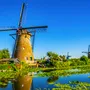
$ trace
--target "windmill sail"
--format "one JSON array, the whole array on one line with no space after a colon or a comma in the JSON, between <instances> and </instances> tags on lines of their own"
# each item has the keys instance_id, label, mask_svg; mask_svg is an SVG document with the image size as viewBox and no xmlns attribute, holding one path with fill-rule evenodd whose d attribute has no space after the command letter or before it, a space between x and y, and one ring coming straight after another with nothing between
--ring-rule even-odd
<instances>
[{"instance_id":1,"label":"windmill sail","mask_svg":"<svg viewBox=\"0 0 90 90\"><path fill-rule=\"evenodd\" d=\"M0 29L0 31L16 31L16 39L13 37L11 38L15 39L15 44L14 44L12 57L15 58L17 58L21 61L29 62L30 61L34 61L34 57L33 53L35 38L35 33L38 32L45 31L46 28L48 28L48 26L38 26L26 27L22 27L22 21L24 13L25 3L23 3L22 6L20 15L20 19L18 23L18 28L14 28ZM33 39L32 45L30 39L32 35ZM32 34L32 33L34 33L33 37Z\"/></svg>"}]
</instances>

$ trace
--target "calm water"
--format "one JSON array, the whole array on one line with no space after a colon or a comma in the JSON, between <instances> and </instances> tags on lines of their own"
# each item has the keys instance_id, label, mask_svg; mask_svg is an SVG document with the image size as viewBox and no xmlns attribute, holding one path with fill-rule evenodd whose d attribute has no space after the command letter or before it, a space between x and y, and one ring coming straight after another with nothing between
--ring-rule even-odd
<instances>
[{"instance_id":1,"label":"calm water","mask_svg":"<svg viewBox=\"0 0 90 90\"><path fill-rule=\"evenodd\" d=\"M90 78L87 77L90 76L90 73L87 74L83 74L75 75L75 74L70 76L64 77L58 76L60 77L55 76L57 77L32 77L27 75L22 77L18 77L17 80L12 81L12 83L9 82L9 83L6 87L0 88L0 90L53 90L51 89L56 87L55 84L58 83L63 83L61 84L69 83L69 81L72 81L77 80L82 82L86 82L90 83Z\"/></svg>"}]
</instances>

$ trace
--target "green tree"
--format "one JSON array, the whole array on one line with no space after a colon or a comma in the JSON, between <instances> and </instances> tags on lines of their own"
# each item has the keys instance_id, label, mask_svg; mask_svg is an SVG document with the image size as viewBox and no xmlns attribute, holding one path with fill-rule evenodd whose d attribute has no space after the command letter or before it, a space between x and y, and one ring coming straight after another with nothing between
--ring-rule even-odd
<instances>
[{"instance_id":1,"label":"green tree","mask_svg":"<svg viewBox=\"0 0 90 90\"><path fill-rule=\"evenodd\" d=\"M82 57L81 55L80 61L84 61L86 65L88 61L88 57L87 57L83 55Z\"/></svg>"},{"instance_id":2,"label":"green tree","mask_svg":"<svg viewBox=\"0 0 90 90\"><path fill-rule=\"evenodd\" d=\"M53 52L52 54L52 52L47 52L47 56L50 57L52 57Z\"/></svg>"},{"instance_id":3,"label":"green tree","mask_svg":"<svg viewBox=\"0 0 90 90\"><path fill-rule=\"evenodd\" d=\"M54 59L52 60L60 60L59 55L53 52L47 52L47 56L51 59L50 60Z\"/></svg>"},{"instance_id":4,"label":"green tree","mask_svg":"<svg viewBox=\"0 0 90 90\"><path fill-rule=\"evenodd\" d=\"M60 58L58 54L53 52L47 52L47 56L49 57L49 65L47 62L48 66L52 66L50 67L55 66L56 66L56 64L59 60L60 62Z\"/></svg>"},{"instance_id":5,"label":"green tree","mask_svg":"<svg viewBox=\"0 0 90 90\"><path fill-rule=\"evenodd\" d=\"M59 56L61 61L66 61L66 59L65 55L61 55Z\"/></svg>"},{"instance_id":6,"label":"green tree","mask_svg":"<svg viewBox=\"0 0 90 90\"><path fill-rule=\"evenodd\" d=\"M10 54L8 49L3 49L1 50L0 51L0 59L6 58L10 58Z\"/></svg>"}]
</instances>

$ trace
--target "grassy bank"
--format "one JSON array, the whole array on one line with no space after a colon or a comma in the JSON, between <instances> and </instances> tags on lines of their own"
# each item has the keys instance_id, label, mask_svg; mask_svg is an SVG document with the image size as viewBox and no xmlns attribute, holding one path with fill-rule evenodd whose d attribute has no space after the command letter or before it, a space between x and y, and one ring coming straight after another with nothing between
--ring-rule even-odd
<instances>
[{"instance_id":1,"label":"grassy bank","mask_svg":"<svg viewBox=\"0 0 90 90\"><path fill-rule=\"evenodd\" d=\"M3 87L7 85L8 83L8 81L13 81L14 80L19 76L28 75L26 74L31 75L33 76L33 72L36 72L37 74L37 76L44 76L42 77L49 76L49 77L52 76L58 76L56 77L61 76L68 76L74 74L89 73L90 71L90 65L72 66L65 67L55 68L41 68L37 67L39 68L33 67L28 66L30 65L24 64L23 63L22 68L18 68L16 65L12 64L4 64L0 65L0 87Z\"/></svg>"}]
</instances>

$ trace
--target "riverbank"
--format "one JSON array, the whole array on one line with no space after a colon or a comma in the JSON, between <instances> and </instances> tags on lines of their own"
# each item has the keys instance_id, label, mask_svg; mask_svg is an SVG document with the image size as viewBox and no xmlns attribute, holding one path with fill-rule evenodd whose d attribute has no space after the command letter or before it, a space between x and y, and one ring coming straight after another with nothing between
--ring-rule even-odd
<instances>
[{"instance_id":1,"label":"riverbank","mask_svg":"<svg viewBox=\"0 0 90 90\"><path fill-rule=\"evenodd\" d=\"M33 67L31 67L25 64L26 65L23 65L21 69L19 69L14 65L6 64L2 64L4 65L0 65L0 78L4 77L2 78L8 78L12 76L15 78L14 76L22 75L27 74L31 72L32 74L32 72L36 72L39 76L50 76L55 75L53 76L57 75L57 76L61 75L62 76L74 74L86 73L90 72L90 68L89 70L90 66L90 65L73 66L64 67L56 68L43 68L37 67L39 68ZM43 73L40 73L41 72Z\"/></svg>"},{"instance_id":2,"label":"riverbank","mask_svg":"<svg viewBox=\"0 0 90 90\"><path fill-rule=\"evenodd\" d=\"M65 76L70 76L76 74L80 74L89 73L90 71L90 65L86 65L76 66L70 66L66 67L54 68L56 67L52 68L43 68L37 67L39 68L35 67L31 67L25 64L22 65L22 69L21 67L20 69L13 64L9 65L11 64L2 64L4 65L0 65L0 87L5 87L8 83L8 81L11 81L12 82L18 78L18 77L28 75L32 77L52 77L48 80L50 81L51 79L51 82L54 77L54 79L62 76L64 77ZM62 85L65 89L65 85L59 84L60 85L59 89ZM87 78L89 78L90 77L89 74Z\"/></svg>"}]
</instances>

